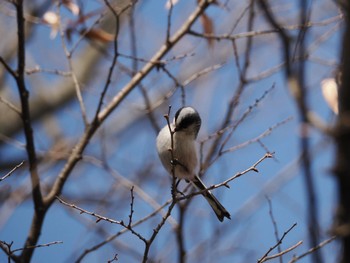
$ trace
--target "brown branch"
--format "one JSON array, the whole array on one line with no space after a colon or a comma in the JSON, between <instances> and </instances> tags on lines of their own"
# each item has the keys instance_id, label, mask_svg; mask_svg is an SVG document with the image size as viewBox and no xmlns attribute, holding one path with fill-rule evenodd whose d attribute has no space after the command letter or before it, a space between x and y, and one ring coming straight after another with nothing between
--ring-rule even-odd
<instances>
[{"instance_id":1,"label":"brown branch","mask_svg":"<svg viewBox=\"0 0 350 263\"><path fill-rule=\"evenodd\" d=\"M260 36L266 35L269 34L278 33L281 31L277 28L272 28L274 29L258 30L250 31L234 34L229 33L227 34L217 35L195 32L197 31L190 30L189 34L195 37L210 39L219 41L224 40L230 40L230 41L239 39L244 38ZM338 22L344 19L344 15L343 14L339 14L339 15L325 19L321 21L317 22L313 22L309 21L304 25L296 24L298 25L280 25L279 27L284 30L288 30L290 31L294 30L298 30L302 28L308 28L318 26L326 26L333 23Z\"/></svg>"},{"instance_id":2,"label":"brown branch","mask_svg":"<svg viewBox=\"0 0 350 263\"><path fill-rule=\"evenodd\" d=\"M13 242L9 243L8 243L4 241L0 241L0 248L7 254L8 258L8 262L10 263L10 261L11 259L16 262L20 262L19 257L13 254L19 251L23 251L25 250L44 247L48 247L52 245L61 244L64 242L60 241L55 241L43 244L36 245L32 246L25 247L12 250L12 248Z\"/></svg>"},{"instance_id":3,"label":"brown branch","mask_svg":"<svg viewBox=\"0 0 350 263\"><path fill-rule=\"evenodd\" d=\"M187 195L184 195L176 198L176 201L186 200L194 196L205 193L209 190L212 190L221 187L225 187L230 188L229 183L234 180L240 177L249 172L253 171L257 173L260 171L257 168L258 165L266 159L271 158L273 158L273 154L269 153L267 153L262 157L255 163L252 166L241 172L237 173L231 177L220 183L212 185L202 190L193 192Z\"/></svg>"},{"instance_id":4,"label":"brown branch","mask_svg":"<svg viewBox=\"0 0 350 263\"><path fill-rule=\"evenodd\" d=\"M17 165L10 171L4 176L0 178L0 182L4 180L8 177L12 175L17 169L23 165L25 161L23 161Z\"/></svg>"},{"instance_id":5,"label":"brown branch","mask_svg":"<svg viewBox=\"0 0 350 263\"><path fill-rule=\"evenodd\" d=\"M103 89L101 93L97 109L94 118L93 122L98 122L98 114L99 114L102 107L104 98L107 91L110 85L113 72L117 61L118 55L118 44L119 30L120 24L119 17L119 13L117 13L107 0L104 0L104 1L108 8L112 13L115 20L115 25L116 23L115 30L114 40L113 42L114 54L112 60L112 62L109 69L107 79Z\"/></svg>"},{"instance_id":6,"label":"brown branch","mask_svg":"<svg viewBox=\"0 0 350 263\"><path fill-rule=\"evenodd\" d=\"M80 214L84 214L84 213L92 216L96 218L97 218L96 223L98 223L101 221L105 221L113 224L117 224L127 229L133 234L146 243L147 242L145 238L140 234L133 229L131 225L132 224L125 224L122 220L120 221L112 219L111 218L100 215L94 212L91 212L80 207L74 204L66 202L57 196L56 197L56 198L60 203L64 205L72 208L76 210L80 211ZM131 218L132 214L131 215L130 213L129 218Z\"/></svg>"},{"instance_id":7,"label":"brown branch","mask_svg":"<svg viewBox=\"0 0 350 263\"><path fill-rule=\"evenodd\" d=\"M262 133L256 137L249 140L240 144L226 149L222 149L222 150L220 153L221 155L226 153L235 151L246 146L255 142L259 142L262 139L270 135L272 132L274 130L280 126L283 125L289 121L292 120L292 117L290 117L270 127Z\"/></svg>"},{"instance_id":8,"label":"brown branch","mask_svg":"<svg viewBox=\"0 0 350 263\"><path fill-rule=\"evenodd\" d=\"M0 102L2 102L4 104L10 109L14 112L19 116L21 116L21 110L19 109L13 104L9 101L8 101L0 96Z\"/></svg>"},{"instance_id":9,"label":"brown branch","mask_svg":"<svg viewBox=\"0 0 350 263\"><path fill-rule=\"evenodd\" d=\"M266 256L260 263L265 262L272 259L279 258L281 259L282 256L287 253L293 250L302 244L303 244L303 241L300 241L298 242L292 246L276 254L270 256Z\"/></svg>"},{"instance_id":10,"label":"brown branch","mask_svg":"<svg viewBox=\"0 0 350 263\"><path fill-rule=\"evenodd\" d=\"M349 105L350 97L350 45L350 9L347 1L343 2L339 2L344 4L343 9L345 16L345 20L342 41L342 50L339 55L339 60L341 61L340 68L341 75L340 79L340 83L338 91L338 95L339 113L336 125L336 133L334 137L336 145L336 156L334 160L334 173L337 179L337 190L338 194L337 213L335 231L341 239L342 249L339 262L344 263L350 262L350 179L350 168L349 164L350 156L350 103Z\"/></svg>"},{"instance_id":11,"label":"brown branch","mask_svg":"<svg viewBox=\"0 0 350 263\"><path fill-rule=\"evenodd\" d=\"M153 233L149 239L147 240L144 252L144 254L142 262L145 263L147 262L148 258L148 256L151 245L155 239L161 229L164 225L167 220L168 217L170 216L173 209L177 201L176 199L172 199L172 201L169 207L168 208L167 214L163 217L161 221L153 231Z\"/></svg>"},{"instance_id":12,"label":"brown branch","mask_svg":"<svg viewBox=\"0 0 350 263\"><path fill-rule=\"evenodd\" d=\"M73 67L72 56L72 52L69 51L66 42L65 37L65 33L63 29L60 11L61 2L58 2L58 15L59 21L58 25L60 33L62 46L66 57L69 69L71 73L71 77L74 84L76 94L80 107L83 121L86 127L88 125L88 121L86 113L86 108L83 99L81 91L81 87L76 74L75 73Z\"/></svg>"},{"instance_id":13,"label":"brown branch","mask_svg":"<svg viewBox=\"0 0 350 263\"><path fill-rule=\"evenodd\" d=\"M319 230L318 211L315 188L313 178L313 174L311 165L312 161L310 155L310 141L307 134L308 132L305 124L308 122L308 104L307 95L308 95L305 83L305 63L306 57L305 38L308 27L306 26L310 21L311 8L306 1L300 1L300 26L297 40L295 44L285 28L283 28L277 20L266 0L259 0L258 2L265 15L265 17L271 26L278 31L278 37L279 37L283 47L283 54L286 65L285 68L285 76L288 82L289 89L296 103L299 116L302 136L300 138L300 147L302 154L303 152L302 159L303 177L305 181L305 185L307 197L309 234L311 246L316 246L319 241ZM313 255L313 262L319 263L323 262L321 254L317 251ZM296 60L294 59L298 56L300 59Z\"/></svg>"},{"instance_id":14,"label":"brown branch","mask_svg":"<svg viewBox=\"0 0 350 263\"><path fill-rule=\"evenodd\" d=\"M17 78L17 74L8 64L2 56L0 56L0 61L1 63L10 74L11 75L13 76L11 77Z\"/></svg>"},{"instance_id":15,"label":"brown branch","mask_svg":"<svg viewBox=\"0 0 350 263\"><path fill-rule=\"evenodd\" d=\"M49 204L53 202L56 196L60 194L66 180L78 161L81 159L81 155L91 138L99 127L100 125L124 99L151 70L155 68L155 62L158 61L167 54L176 43L187 33L189 29L202 13L213 1L210 0L206 1L202 0L197 7L180 29L169 39L169 43L163 45L153 57L150 62L145 65L120 91L104 109L102 109L98 115L98 121L94 122L94 124L88 127L84 134L74 148L72 153L66 164L60 173L45 201Z\"/></svg>"},{"instance_id":16,"label":"brown branch","mask_svg":"<svg viewBox=\"0 0 350 263\"><path fill-rule=\"evenodd\" d=\"M266 195L267 202L268 200L269 210L269 214L273 225L275 237L277 242L279 241L279 234L276 220L275 219L273 212L271 199L267 196ZM280 243L277 247L279 253L282 253ZM282 258L280 258L280 263L282 263ZM266 259L267 261L267 258Z\"/></svg>"},{"instance_id":17,"label":"brown branch","mask_svg":"<svg viewBox=\"0 0 350 263\"><path fill-rule=\"evenodd\" d=\"M13 250L12 253L16 253L15 252L24 250L29 249L39 248L44 247L48 247L52 245L61 244L63 244L63 241L52 241L52 242L31 246L26 247Z\"/></svg>"},{"instance_id":18,"label":"brown branch","mask_svg":"<svg viewBox=\"0 0 350 263\"><path fill-rule=\"evenodd\" d=\"M118 221L107 217L105 217L94 212L91 212L80 207L74 204L66 202L62 199L60 197L56 196L56 199L62 204L66 206L70 207L79 211L81 213L79 214L84 214L84 213L92 216L96 218L97 218L96 223L100 222L101 220L104 221L114 224L122 225L122 221Z\"/></svg>"},{"instance_id":19,"label":"brown branch","mask_svg":"<svg viewBox=\"0 0 350 263\"><path fill-rule=\"evenodd\" d=\"M298 256L293 256L293 257L289 262L289 263L293 263L304 257L313 253L317 250L318 250L329 243L333 241L338 237L336 236L334 236L322 242L316 246L310 249L306 252Z\"/></svg>"},{"instance_id":20,"label":"brown branch","mask_svg":"<svg viewBox=\"0 0 350 263\"><path fill-rule=\"evenodd\" d=\"M238 53L235 47L235 43L233 41L232 44L235 62L238 68L240 82L230 101L228 107L225 117L222 122L220 129L221 130L225 129L230 123L233 115L239 104L240 98L243 93L245 87L247 83L246 81L246 77L250 63L251 48L253 43L252 37L249 37L247 41L245 50L244 55L244 63L241 69L239 62ZM217 153L219 149L221 142L223 138L223 134L219 134L212 143L205 157L201 153L200 172L199 176L201 177L211 164L213 159ZM251 30L253 27L255 17L254 4L249 5L248 30Z\"/></svg>"},{"instance_id":21,"label":"brown branch","mask_svg":"<svg viewBox=\"0 0 350 263\"><path fill-rule=\"evenodd\" d=\"M20 257L22 261L29 262L33 252L33 249L37 242L39 237L42 224L42 220L46 211L46 207L44 205L40 185L40 181L37 166L37 159L35 147L30 113L29 100L29 93L25 84L25 22L23 10L23 0L19 0L13 3L16 9L17 22L18 54L17 71L15 75L12 74L15 78L17 85L21 103L21 114L25 138L26 140L26 148L29 164L29 168L32 186L32 196L34 204L34 215L30 231L24 246L30 249L24 249Z\"/></svg>"},{"instance_id":22,"label":"brown branch","mask_svg":"<svg viewBox=\"0 0 350 263\"><path fill-rule=\"evenodd\" d=\"M78 142L73 149L71 154L63 168L56 179L48 195L43 199L41 194L34 143L30 119L28 97L28 92L25 87L24 79L25 69L25 54L23 6L23 0L18 0L16 6L18 19L19 43L19 47L18 62L19 60L17 82L19 87L22 104L22 115L27 142L27 148L33 188L33 198L36 212L33 217L30 232L25 243L25 248L36 244L39 238L47 209L51 206L55 199L61 192L71 172L82 156L82 154L92 137L105 119L110 116L113 111L140 82L143 79L147 76L150 71L156 67L156 62L162 59L172 48L172 47L186 35L191 27L204 11L215 0L203 0L198 4L196 8L180 28L179 30L175 32L153 57L141 70L136 73L129 83L124 86L115 96L107 106L100 111L97 117L97 121L87 126L83 134ZM170 215L174 203L170 207L166 215L156 229L146 246L146 251L148 251L158 232ZM22 251L21 260L29 262L33 253L33 248ZM147 258L147 252L144 257Z\"/></svg>"},{"instance_id":23,"label":"brown branch","mask_svg":"<svg viewBox=\"0 0 350 263\"><path fill-rule=\"evenodd\" d=\"M280 239L279 239L277 243L268 250L261 258L261 259L258 260L258 263L264 262L269 253L277 247L283 242L283 240L286 236L297 224L298 223L294 223L287 231L286 230Z\"/></svg>"},{"instance_id":24,"label":"brown branch","mask_svg":"<svg viewBox=\"0 0 350 263\"><path fill-rule=\"evenodd\" d=\"M107 118L111 113L121 102L135 87L151 70L155 68L155 62L160 61L183 36L188 33L189 30L194 23L204 11L208 6L214 2L214 0L202 0L194 11L184 23L177 32L176 32L169 39L158 51L149 62L132 78L128 84L126 84L116 96L112 98L112 100L100 113L98 117L100 122Z\"/></svg>"},{"instance_id":25,"label":"brown branch","mask_svg":"<svg viewBox=\"0 0 350 263\"><path fill-rule=\"evenodd\" d=\"M105 240L98 244L90 248L85 250L79 257L79 258L74 262L79 263L83 260L85 256L92 252L97 250L101 247L110 242L121 235L127 232L129 230L125 228L123 229L117 233L109 237ZM134 227L141 224L145 222L149 219L153 217L157 214L161 212L164 208L172 202L172 199L171 199L166 202L162 206L155 210L153 212L134 223L133 223L131 227Z\"/></svg>"}]
</instances>

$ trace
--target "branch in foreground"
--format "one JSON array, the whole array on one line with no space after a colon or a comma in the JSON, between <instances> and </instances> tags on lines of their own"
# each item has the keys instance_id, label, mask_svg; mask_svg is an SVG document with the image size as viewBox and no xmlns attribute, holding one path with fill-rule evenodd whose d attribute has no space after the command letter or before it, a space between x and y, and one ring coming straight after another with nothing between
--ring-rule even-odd
<instances>
[{"instance_id":1,"label":"branch in foreground","mask_svg":"<svg viewBox=\"0 0 350 263\"><path fill-rule=\"evenodd\" d=\"M63 241L55 241L43 244L36 245L34 246L30 246L22 248L20 248L12 250L11 248L14 242L8 243L4 241L0 241L1 248L2 248L9 257L12 257L15 252L22 251L27 249L31 249L44 247L48 247L52 245L61 244L63 244Z\"/></svg>"},{"instance_id":2,"label":"branch in foreground","mask_svg":"<svg viewBox=\"0 0 350 263\"><path fill-rule=\"evenodd\" d=\"M285 232L284 233L277 243L272 247L263 255L261 259L258 260L258 263L260 263L266 261L266 257L267 258L269 253L281 244L283 240L286 236L297 224L298 223L295 223Z\"/></svg>"},{"instance_id":3,"label":"branch in foreground","mask_svg":"<svg viewBox=\"0 0 350 263\"><path fill-rule=\"evenodd\" d=\"M261 263L272 259L278 258L289 252L293 250L299 246L304 242L302 241L300 241L298 242L294 245L286 249L285 250L278 253L270 256L266 256L265 258L261 259L261 261L257 261Z\"/></svg>"},{"instance_id":4,"label":"branch in foreground","mask_svg":"<svg viewBox=\"0 0 350 263\"><path fill-rule=\"evenodd\" d=\"M279 242L279 233L277 223L274 216L272 205L272 203L269 197L267 196L266 195L267 202L268 200L269 210L269 214L273 225L275 237L277 242ZM279 253L281 253L282 252L281 247L279 244L277 248ZM279 262L282 263L282 260Z\"/></svg>"},{"instance_id":5,"label":"branch in foreground","mask_svg":"<svg viewBox=\"0 0 350 263\"><path fill-rule=\"evenodd\" d=\"M258 165L266 159L271 158L273 157L273 153L266 153L263 157L258 160L254 165L243 171L238 173L230 178L219 184L213 186L215 187L212 188L216 188L221 186L225 186L229 188L229 187L228 183L237 178L251 171L257 172L258 174L259 170L257 168Z\"/></svg>"},{"instance_id":6,"label":"branch in foreground","mask_svg":"<svg viewBox=\"0 0 350 263\"><path fill-rule=\"evenodd\" d=\"M4 176L0 178L0 182L4 180L8 177L12 175L17 169L23 165L25 161L23 161L17 165L10 171Z\"/></svg>"},{"instance_id":7,"label":"branch in foreground","mask_svg":"<svg viewBox=\"0 0 350 263\"><path fill-rule=\"evenodd\" d=\"M84 213L92 216L96 218L97 218L96 223L100 222L101 220L106 221L113 224L117 224L121 225L122 223L122 221L118 221L107 217L105 217L94 212L91 212L80 207L74 204L73 204L66 202L60 198L61 197L56 196L56 199L62 204L66 206L70 207L79 211L80 211L80 214L84 214Z\"/></svg>"},{"instance_id":8,"label":"branch in foreground","mask_svg":"<svg viewBox=\"0 0 350 263\"><path fill-rule=\"evenodd\" d=\"M318 245L310 249L306 252L302 254L299 256L293 256L293 257L289 262L289 263L293 263L306 256L313 253L314 252L319 249L331 242L337 238L337 236L332 236L332 237L322 242Z\"/></svg>"},{"instance_id":9,"label":"branch in foreground","mask_svg":"<svg viewBox=\"0 0 350 263\"><path fill-rule=\"evenodd\" d=\"M224 186L228 188L230 188L229 184L228 183L247 173L251 171L258 172L260 171L256 168L256 167L267 158L272 158L274 154L270 153L266 153L266 154L250 167L243 171L235 174L235 175L224 181L220 183L213 185L212 185L209 187L200 191L196 191L191 193L190 194L179 197L176 198L176 201L186 200L187 199L194 196L205 193L206 192L209 190L211 190Z\"/></svg>"},{"instance_id":10,"label":"branch in foreground","mask_svg":"<svg viewBox=\"0 0 350 263\"><path fill-rule=\"evenodd\" d=\"M119 221L106 217L100 215L94 212L91 212L80 207L74 204L69 203L56 196L56 199L62 204L77 210L82 214L86 213L96 218L97 218L96 223L100 222L102 219L102 221L106 221L110 223L117 224L122 226L143 241L145 245L145 248L143 258L143 262L147 262L148 258L148 255L151 245L155 239L158 234L160 230L164 225L171 213L171 212L175 205L177 201L176 199L173 199L168 209L167 214L163 217L161 221L153 231L152 236L148 239L147 239L137 232L136 233L131 225L131 220L130 220L128 225L123 222L124 221ZM133 214L133 200L132 198L131 205L131 211ZM131 215L130 213L129 218L131 218L132 214Z\"/></svg>"},{"instance_id":11,"label":"branch in foreground","mask_svg":"<svg viewBox=\"0 0 350 263\"><path fill-rule=\"evenodd\" d=\"M140 239L146 243L147 242L145 238L140 234L139 233L134 231L131 225L131 220L133 211L131 208L131 213L129 216L129 224L125 224L122 220L120 221L109 218L98 214L94 212L91 212L80 207L74 204L73 204L66 202L57 196L56 197L56 198L60 203L64 205L80 211L80 214L84 214L85 213L94 217L97 218L96 223L100 222L101 220L104 221L114 224L118 224L131 231L131 233L135 235ZM133 200L132 198L132 203L131 207L133 207Z\"/></svg>"},{"instance_id":12,"label":"branch in foreground","mask_svg":"<svg viewBox=\"0 0 350 263\"><path fill-rule=\"evenodd\" d=\"M127 232L129 230L125 228L123 229L117 233L109 237L105 240L90 248L85 250L79 257L79 258L74 262L79 263L83 260L85 256L94 251L105 245L121 235ZM131 227L134 227L143 223L152 217L161 212L163 208L170 204L173 200L172 198L166 202L160 207L154 211L150 214L142 218L136 222L131 225Z\"/></svg>"}]
</instances>

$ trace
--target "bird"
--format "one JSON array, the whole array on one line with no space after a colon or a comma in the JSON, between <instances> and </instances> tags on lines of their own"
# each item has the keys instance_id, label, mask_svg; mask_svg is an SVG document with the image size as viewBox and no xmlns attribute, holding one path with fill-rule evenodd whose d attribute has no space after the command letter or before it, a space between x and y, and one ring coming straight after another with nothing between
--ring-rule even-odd
<instances>
[{"instance_id":1,"label":"bird","mask_svg":"<svg viewBox=\"0 0 350 263\"><path fill-rule=\"evenodd\" d=\"M230 214L211 192L205 185L199 177L196 172L198 161L196 143L197 136L201 126L201 119L199 113L193 107L185 106L177 110L173 122L169 125L165 125L160 131L156 139L156 144L157 150L161 163L170 175L174 176L178 179L184 179L192 184L197 189L204 192L201 192L215 213L219 221L222 222L226 216L226 218L231 219Z\"/></svg>"}]
</instances>

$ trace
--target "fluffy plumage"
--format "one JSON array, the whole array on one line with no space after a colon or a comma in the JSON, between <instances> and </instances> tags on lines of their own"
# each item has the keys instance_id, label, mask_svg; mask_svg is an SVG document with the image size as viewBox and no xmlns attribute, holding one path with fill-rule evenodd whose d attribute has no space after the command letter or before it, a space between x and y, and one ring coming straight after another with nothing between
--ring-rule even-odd
<instances>
[{"instance_id":1,"label":"fluffy plumage","mask_svg":"<svg viewBox=\"0 0 350 263\"><path fill-rule=\"evenodd\" d=\"M196 174L198 163L196 148L196 140L201 124L201 119L197 111L191 107L183 107L176 112L174 120L171 126L172 131L176 131L173 135L173 152L175 165L174 166L174 172L176 177L180 179L184 179L191 182L198 190L203 190L207 188ZM171 135L167 124L159 133L156 140L157 148L160 160L167 171L172 175L172 157L170 149L172 149L171 144ZM206 199L214 211L219 220L223 222L224 216L230 219L230 215L226 210L210 191L207 191L202 194Z\"/></svg>"}]
</instances>

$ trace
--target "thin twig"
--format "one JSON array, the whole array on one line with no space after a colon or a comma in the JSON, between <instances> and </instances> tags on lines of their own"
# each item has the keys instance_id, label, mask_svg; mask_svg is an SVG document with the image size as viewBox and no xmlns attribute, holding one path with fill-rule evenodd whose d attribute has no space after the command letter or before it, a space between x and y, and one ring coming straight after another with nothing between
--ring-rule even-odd
<instances>
[{"instance_id":1,"label":"thin twig","mask_svg":"<svg viewBox=\"0 0 350 263\"><path fill-rule=\"evenodd\" d=\"M266 252L261 258L261 259L258 260L258 263L264 262L266 257L267 257L269 253L281 244L283 240L286 236L297 224L298 223L294 223L287 231L286 230L280 239L279 239L277 243Z\"/></svg>"},{"instance_id":2,"label":"thin twig","mask_svg":"<svg viewBox=\"0 0 350 263\"><path fill-rule=\"evenodd\" d=\"M42 244L31 246L26 247L13 250L12 253L19 251L25 250L27 249L31 249L44 247L48 247L52 245L61 244L63 244L63 241L54 241L52 242L47 243L43 244Z\"/></svg>"},{"instance_id":3,"label":"thin twig","mask_svg":"<svg viewBox=\"0 0 350 263\"><path fill-rule=\"evenodd\" d=\"M10 74L11 75L13 76L11 77L17 78L17 74L8 64L2 56L0 56L0 61L1 63Z\"/></svg>"},{"instance_id":4,"label":"thin twig","mask_svg":"<svg viewBox=\"0 0 350 263\"><path fill-rule=\"evenodd\" d=\"M0 102L1 102L6 105L6 106L12 110L20 116L21 116L21 110L18 108L13 104L9 101L8 101L0 96Z\"/></svg>"},{"instance_id":5,"label":"thin twig","mask_svg":"<svg viewBox=\"0 0 350 263\"><path fill-rule=\"evenodd\" d=\"M269 256L265 257L262 261L259 262L261 263L275 258L279 258L281 259L283 255L293 250L302 244L303 244L303 241L300 241L298 242L292 246L276 254Z\"/></svg>"},{"instance_id":6,"label":"thin twig","mask_svg":"<svg viewBox=\"0 0 350 263\"><path fill-rule=\"evenodd\" d=\"M80 214L84 214L84 213L92 216L96 218L97 218L96 223L100 222L102 219L102 221L106 221L110 223L115 224L122 225L122 221L118 221L104 216L98 214L94 212L91 212L80 207L74 204L73 204L66 202L60 198L61 197L56 196L56 199L62 204L66 206L70 207L79 211L80 211Z\"/></svg>"},{"instance_id":7,"label":"thin twig","mask_svg":"<svg viewBox=\"0 0 350 263\"><path fill-rule=\"evenodd\" d=\"M178 200L176 201L186 200L194 196L205 193L209 190L212 190L221 187L225 187L230 188L229 183L234 180L249 172L253 171L255 172L259 172L257 168L258 165L266 159L274 157L273 156L273 154L269 153L267 153L262 157L255 163L250 167L243 171L235 174L235 175L224 181L220 183L216 184L210 186L205 189L198 191L193 192L187 195L185 195L175 198Z\"/></svg>"},{"instance_id":8,"label":"thin twig","mask_svg":"<svg viewBox=\"0 0 350 263\"><path fill-rule=\"evenodd\" d=\"M87 114L86 113L86 109L82 95L81 88L79 81L76 74L75 74L72 61L72 53L68 49L65 38L65 33L63 29L60 12L60 2L58 2L58 11L57 13L59 21L58 25L61 38L61 42L62 44L63 50L67 59L69 70L71 73L71 77L73 81L76 93L77 98L80 106L82 117L82 118L86 128L88 124Z\"/></svg>"},{"instance_id":9,"label":"thin twig","mask_svg":"<svg viewBox=\"0 0 350 263\"><path fill-rule=\"evenodd\" d=\"M289 117L282 121L277 123L274 125L265 130L265 131L256 137L247 141L244 142L238 145L225 149L221 151L221 154L225 154L226 153L235 151L255 142L257 142L264 138L268 136L272 133L272 131L291 120L292 120L292 117Z\"/></svg>"},{"instance_id":10,"label":"thin twig","mask_svg":"<svg viewBox=\"0 0 350 263\"><path fill-rule=\"evenodd\" d=\"M111 65L110 66L105 84L103 89L101 93L98 105L93 122L98 122L98 115L103 105L103 101L107 91L110 85L113 72L116 65L117 60L118 56L118 46L119 28L120 26L119 15L110 4L108 0L104 0L105 3L109 9L112 13L115 19L115 23L116 25L114 39L113 43L114 53Z\"/></svg>"},{"instance_id":11,"label":"thin twig","mask_svg":"<svg viewBox=\"0 0 350 263\"><path fill-rule=\"evenodd\" d=\"M131 199L130 206L130 211L129 218L128 227L130 228L132 224L132 218L134 211L134 199L135 199L133 191L134 190L134 186L132 186L132 188L130 190Z\"/></svg>"},{"instance_id":12,"label":"thin twig","mask_svg":"<svg viewBox=\"0 0 350 263\"><path fill-rule=\"evenodd\" d=\"M10 171L4 176L0 178L0 182L4 180L8 177L12 175L14 172L15 171L24 164L25 161L23 161L17 165Z\"/></svg>"},{"instance_id":13,"label":"thin twig","mask_svg":"<svg viewBox=\"0 0 350 263\"><path fill-rule=\"evenodd\" d=\"M274 216L273 212L271 199L267 196L266 195L267 202L268 200L269 210L269 214L273 225L275 237L277 242L279 241L279 236L277 224L275 219ZM281 253L282 252L280 244L279 244L277 248L279 253ZM283 261L282 257L280 257L280 263L284 262Z\"/></svg>"},{"instance_id":14,"label":"thin twig","mask_svg":"<svg viewBox=\"0 0 350 263\"><path fill-rule=\"evenodd\" d=\"M84 253L82 253L76 261L76 263L78 263L82 261L86 255L87 255L92 252L97 250L101 247L110 242L121 235L127 232L129 230L125 228L123 229L117 233L109 237L105 240L98 244L90 248L85 250ZM143 223L147 221L159 213L167 206L174 201L173 200L172 198L171 198L162 205L162 206L155 210L153 212L134 223L133 223L131 227L134 227Z\"/></svg>"},{"instance_id":15,"label":"thin twig","mask_svg":"<svg viewBox=\"0 0 350 263\"><path fill-rule=\"evenodd\" d=\"M29 246L12 250L11 248L13 244L13 241L10 243L5 242L0 240L0 244L4 245L2 246L1 247L9 257L12 257L14 253L25 250L30 249L45 247L50 247L48 246L59 244L63 244L63 241L53 241L48 243L31 246ZM6 249L3 247L6 246Z\"/></svg>"},{"instance_id":16,"label":"thin twig","mask_svg":"<svg viewBox=\"0 0 350 263\"><path fill-rule=\"evenodd\" d=\"M171 191L173 199L175 200L176 196L176 190L177 192L176 185L176 179L175 172L176 160L174 154L174 135L175 131L173 130L171 126L170 119L171 105L169 105L168 109L168 113L164 115L164 117L166 120L170 135L171 139L171 147L172 148L168 149L171 155L171 166L172 184L172 191Z\"/></svg>"},{"instance_id":17,"label":"thin twig","mask_svg":"<svg viewBox=\"0 0 350 263\"><path fill-rule=\"evenodd\" d=\"M331 242L337 238L337 236L332 236L332 237L322 242L318 245L310 249L306 252L298 256L293 256L293 258L287 263L293 263L306 256L311 254L317 250L318 250L324 246Z\"/></svg>"},{"instance_id":18,"label":"thin twig","mask_svg":"<svg viewBox=\"0 0 350 263\"><path fill-rule=\"evenodd\" d=\"M259 30L250 31L234 34L229 33L227 34L215 35L211 34L201 33L191 30L189 32L192 36L220 41L223 40L235 40L243 38L254 37L268 34L279 33L279 29L273 28L275 29ZM293 25L280 25L280 28L284 30L297 30L303 28L308 28L318 26L326 26L332 23L334 23L343 20L344 16L345 15L341 14L318 22L310 22L310 21L305 25L299 25L301 24Z\"/></svg>"}]
</instances>

